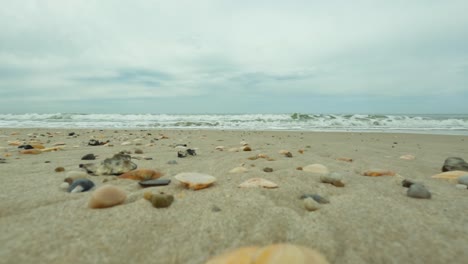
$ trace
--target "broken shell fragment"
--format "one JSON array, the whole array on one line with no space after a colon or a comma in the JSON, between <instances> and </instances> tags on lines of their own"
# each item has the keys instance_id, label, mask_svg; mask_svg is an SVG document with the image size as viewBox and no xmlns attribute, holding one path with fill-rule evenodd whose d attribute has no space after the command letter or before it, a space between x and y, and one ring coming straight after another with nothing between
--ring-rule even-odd
<instances>
[{"instance_id":1,"label":"broken shell fragment","mask_svg":"<svg viewBox=\"0 0 468 264\"><path fill-rule=\"evenodd\" d=\"M410 154L408 154L400 156L400 159L407 160L414 160L415 158L415 156Z\"/></svg>"},{"instance_id":2,"label":"broken shell fragment","mask_svg":"<svg viewBox=\"0 0 468 264\"><path fill-rule=\"evenodd\" d=\"M85 192L93 188L95 185L91 180L85 179L78 179L74 181L73 182L68 188L67 191L71 193Z\"/></svg>"},{"instance_id":3,"label":"broken shell fragment","mask_svg":"<svg viewBox=\"0 0 468 264\"><path fill-rule=\"evenodd\" d=\"M327 167L321 164L310 164L312 165L308 165L302 168L303 171L308 172L314 173L317 174L321 174L325 175L329 174L329 171Z\"/></svg>"},{"instance_id":4,"label":"broken shell fragment","mask_svg":"<svg viewBox=\"0 0 468 264\"><path fill-rule=\"evenodd\" d=\"M123 174L119 176L118 177L122 179L128 179L142 181L153 179L157 179L161 177L162 173L159 172L154 170L148 169L138 169L136 170L130 171Z\"/></svg>"},{"instance_id":5,"label":"broken shell fragment","mask_svg":"<svg viewBox=\"0 0 468 264\"><path fill-rule=\"evenodd\" d=\"M110 185L104 185L93 192L89 201L88 206L95 209L98 208L105 208L110 207L124 203L127 197L126 192L121 189L117 187Z\"/></svg>"},{"instance_id":6,"label":"broken shell fragment","mask_svg":"<svg viewBox=\"0 0 468 264\"><path fill-rule=\"evenodd\" d=\"M374 169L366 171L361 175L366 176L376 177L381 176L394 176L397 174L394 171L378 169Z\"/></svg>"},{"instance_id":7,"label":"broken shell fragment","mask_svg":"<svg viewBox=\"0 0 468 264\"><path fill-rule=\"evenodd\" d=\"M237 167L232 169L228 172L231 173L243 173L248 171L248 169L244 167Z\"/></svg>"},{"instance_id":8,"label":"broken shell fragment","mask_svg":"<svg viewBox=\"0 0 468 264\"><path fill-rule=\"evenodd\" d=\"M189 188L195 190L206 188L213 184L216 180L217 179L213 176L206 174L199 173L193 172L187 172L185 173L180 173L174 176L175 180L176 179Z\"/></svg>"},{"instance_id":9,"label":"broken shell fragment","mask_svg":"<svg viewBox=\"0 0 468 264\"><path fill-rule=\"evenodd\" d=\"M465 171L445 171L447 172L440 173L432 176L431 178L445 179L448 180L456 180L461 176L465 175L468 173Z\"/></svg>"},{"instance_id":10,"label":"broken shell fragment","mask_svg":"<svg viewBox=\"0 0 468 264\"><path fill-rule=\"evenodd\" d=\"M238 187L243 188L260 187L267 188L277 188L278 186L277 184L271 181L261 178L252 178L246 181L245 181L238 186Z\"/></svg>"}]
</instances>

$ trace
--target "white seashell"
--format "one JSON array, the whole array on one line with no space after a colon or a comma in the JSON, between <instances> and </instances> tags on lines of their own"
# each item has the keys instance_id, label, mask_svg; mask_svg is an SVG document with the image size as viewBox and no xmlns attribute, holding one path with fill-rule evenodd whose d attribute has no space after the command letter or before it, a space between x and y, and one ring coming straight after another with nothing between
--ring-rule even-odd
<instances>
[{"instance_id":1,"label":"white seashell","mask_svg":"<svg viewBox=\"0 0 468 264\"><path fill-rule=\"evenodd\" d=\"M324 175L329 174L329 171L327 167L321 164L312 164L310 165L304 166L302 170L306 172L309 172L318 174L322 174Z\"/></svg>"},{"instance_id":2,"label":"white seashell","mask_svg":"<svg viewBox=\"0 0 468 264\"><path fill-rule=\"evenodd\" d=\"M278 186L277 184L271 181L261 178L252 178L246 181L245 181L238 186L238 187L243 188L260 187L267 188L277 188Z\"/></svg>"},{"instance_id":3,"label":"white seashell","mask_svg":"<svg viewBox=\"0 0 468 264\"><path fill-rule=\"evenodd\" d=\"M195 190L206 188L213 184L216 180L217 179L213 176L206 174L191 172L187 172L185 173L180 173L174 176L175 180L176 179L185 185L189 188Z\"/></svg>"},{"instance_id":4,"label":"white seashell","mask_svg":"<svg viewBox=\"0 0 468 264\"><path fill-rule=\"evenodd\" d=\"M231 173L243 173L248 171L248 169L244 167L237 167L232 169L228 172Z\"/></svg>"},{"instance_id":5,"label":"white seashell","mask_svg":"<svg viewBox=\"0 0 468 264\"><path fill-rule=\"evenodd\" d=\"M122 142L121 145L124 146L132 145L132 142L126 141L124 142Z\"/></svg>"},{"instance_id":6,"label":"white seashell","mask_svg":"<svg viewBox=\"0 0 468 264\"><path fill-rule=\"evenodd\" d=\"M65 191L69 188L70 184L67 182L62 182L60 185L60 189L65 190Z\"/></svg>"}]
</instances>

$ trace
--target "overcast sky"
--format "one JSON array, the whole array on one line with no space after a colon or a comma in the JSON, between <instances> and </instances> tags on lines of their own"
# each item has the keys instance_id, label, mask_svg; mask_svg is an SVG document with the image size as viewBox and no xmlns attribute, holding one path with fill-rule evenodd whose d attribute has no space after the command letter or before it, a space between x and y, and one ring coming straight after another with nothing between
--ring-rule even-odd
<instances>
[{"instance_id":1,"label":"overcast sky","mask_svg":"<svg viewBox=\"0 0 468 264\"><path fill-rule=\"evenodd\" d=\"M468 1L464 0L326 1L305 0L301 1L208 0L166 1L144 0L124 1L4 0L0 4L0 113L46 112L117 113L432 113L468 113Z\"/></svg>"}]
</instances>

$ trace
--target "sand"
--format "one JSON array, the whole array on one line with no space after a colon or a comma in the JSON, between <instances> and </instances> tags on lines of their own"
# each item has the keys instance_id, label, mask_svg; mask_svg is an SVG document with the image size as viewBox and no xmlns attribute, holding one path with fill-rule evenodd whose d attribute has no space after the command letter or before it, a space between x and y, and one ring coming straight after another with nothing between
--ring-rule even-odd
<instances>
[{"instance_id":1,"label":"sand","mask_svg":"<svg viewBox=\"0 0 468 264\"><path fill-rule=\"evenodd\" d=\"M445 159L453 156L468 159L468 136L367 133L259 132L226 131L92 130L64 129L0 129L0 152L6 163L0 163L0 263L203 263L210 257L237 247L285 242L307 246L322 252L331 263L464 263L468 257L468 190L455 189L455 183L429 177L439 172ZM142 189L135 181L107 176L88 176L99 186L106 184L116 185L127 192L128 198L125 204L105 209L90 209L87 205L91 192L68 193L59 188L67 172L77 170L80 163L99 162L120 151L127 150L134 152L137 147L144 153L131 155L149 157L153 160L132 160L141 168L155 169L164 173L163 178L173 179L171 185ZM218 180L212 187L196 191L186 189L172 177L180 172L200 172L215 176ZM48 147L59 142L66 144L63 150L35 155L19 154L16 146L9 146L7 142L16 140L29 141L34 137ZM295 169L314 163L324 164L332 172L342 173L346 186L341 188L319 182L319 176ZM432 199L428 200L406 197L407 189L401 186L402 177L422 182L432 192ZM142 197L147 190L175 195L175 202L168 208L156 209ZM316 211L306 211L300 195L318 193L331 201ZM277 189L238 188L239 183L254 177L262 177L280 185ZM394 170L398 176L368 177L359 175L364 171L373 168ZM184 144L197 149L198 155L179 159L174 144ZM91 138L110 141L113 147L86 145ZM248 142L253 151L228 152L229 148L240 147L241 140ZM238 166L248 167L247 173L232 174L227 172ZM90 152L99 156L96 161L82 161L81 157ZM142 145L121 146L122 142L141 139ZM275 160L247 159L261 153L265 154ZM292 159L279 154L279 150L289 150L293 155ZM415 155L416 160L403 160L398 157L407 154ZM353 162L337 161L341 157L353 158ZM65 167L65 172L55 172L55 167ZM271 167L274 172L263 172L264 167ZM177 160L177 165L166 164L171 160ZM225 147L224 151L214 150L221 145ZM168 139L158 139L161 134L167 135ZM76 137L67 136L71 132L76 132Z\"/></svg>"}]
</instances>

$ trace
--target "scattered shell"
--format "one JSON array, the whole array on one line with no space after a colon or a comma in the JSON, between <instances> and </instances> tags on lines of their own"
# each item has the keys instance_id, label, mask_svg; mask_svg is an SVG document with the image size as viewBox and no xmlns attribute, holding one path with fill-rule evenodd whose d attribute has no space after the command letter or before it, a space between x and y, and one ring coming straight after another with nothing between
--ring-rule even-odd
<instances>
[{"instance_id":1,"label":"scattered shell","mask_svg":"<svg viewBox=\"0 0 468 264\"><path fill-rule=\"evenodd\" d=\"M230 263L243 264L280 264L287 263L328 264L330 264L323 255L317 251L306 247L290 244L274 244L262 248L256 247L244 247L217 256L208 260L205 264L226 264Z\"/></svg>"},{"instance_id":2,"label":"scattered shell","mask_svg":"<svg viewBox=\"0 0 468 264\"><path fill-rule=\"evenodd\" d=\"M465 175L463 175L458 178L458 183L460 184L467 185L468 187L468 173Z\"/></svg>"},{"instance_id":3,"label":"scattered shell","mask_svg":"<svg viewBox=\"0 0 468 264\"><path fill-rule=\"evenodd\" d=\"M63 147L57 146L55 147L45 148L40 150L40 151L45 152L47 152L58 151L63 149Z\"/></svg>"},{"instance_id":4,"label":"scattered shell","mask_svg":"<svg viewBox=\"0 0 468 264\"><path fill-rule=\"evenodd\" d=\"M405 179L402 181L402 186L408 188L412 185L416 183L415 182L411 180Z\"/></svg>"},{"instance_id":5,"label":"scattered shell","mask_svg":"<svg viewBox=\"0 0 468 264\"><path fill-rule=\"evenodd\" d=\"M175 180L176 179L189 188L195 190L206 188L213 184L216 180L217 179L213 176L206 174L199 173L193 172L187 172L185 173L180 173L174 176Z\"/></svg>"},{"instance_id":6,"label":"scattered shell","mask_svg":"<svg viewBox=\"0 0 468 264\"><path fill-rule=\"evenodd\" d=\"M65 171L65 168L63 167L56 167L55 170L55 172L61 172Z\"/></svg>"},{"instance_id":7,"label":"scattered shell","mask_svg":"<svg viewBox=\"0 0 468 264\"><path fill-rule=\"evenodd\" d=\"M244 167L237 167L232 169L228 172L231 173L244 173L248 171L248 169Z\"/></svg>"},{"instance_id":8,"label":"scattered shell","mask_svg":"<svg viewBox=\"0 0 468 264\"><path fill-rule=\"evenodd\" d=\"M42 151L38 149L26 149L28 150L23 150L19 152L22 154L32 154L34 155L43 153L42 152Z\"/></svg>"},{"instance_id":9,"label":"scattered shell","mask_svg":"<svg viewBox=\"0 0 468 264\"><path fill-rule=\"evenodd\" d=\"M303 171L308 172L314 173L317 174L325 174L323 175L329 174L329 171L327 167L321 164L310 164L312 165L308 165L302 168Z\"/></svg>"},{"instance_id":10,"label":"scattered shell","mask_svg":"<svg viewBox=\"0 0 468 264\"><path fill-rule=\"evenodd\" d=\"M268 155L261 153L259 155L258 153L256 157L259 158L267 159L270 157Z\"/></svg>"},{"instance_id":11,"label":"scattered shell","mask_svg":"<svg viewBox=\"0 0 468 264\"><path fill-rule=\"evenodd\" d=\"M137 165L131 161L131 156L123 153L117 153L112 158L108 158L103 161L98 165L92 164L80 164L80 168L84 169L90 173L97 175L119 175L136 169Z\"/></svg>"},{"instance_id":12,"label":"scattered shell","mask_svg":"<svg viewBox=\"0 0 468 264\"><path fill-rule=\"evenodd\" d=\"M91 180L85 179L78 179L74 181L73 182L66 191L73 193L81 192L85 192L93 188L95 185Z\"/></svg>"},{"instance_id":13,"label":"scattered shell","mask_svg":"<svg viewBox=\"0 0 468 264\"><path fill-rule=\"evenodd\" d=\"M243 188L257 187L270 188L277 188L278 186L277 184L271 181L261 178L252 178L246 181L245 181L238 186L238 187Z\"/></svg>"},{"instance_id":14,"label":"scattered shell","mask_svg":"<svg viewBox=\"0 0 468 264\"><path fill-rule=\"evenodd\" d=\"M361 175L366 176L376 177L381 176L394 176L397 174L393 171L380 169L374 169L366 171Z\"/></svg>"},{"instance_id":15,"label":"scattered shell","mask_svg":"<svg viewBox=\"0 0 468 264\"><path fill-rule=\"evenodd\" d=\"M348 157L341 157L336 159L339 161L349 162L353 162L353 159Z\"/></svg>"},{"instance_id":16,"label":"scattered shell","mask_svg":"<svg viewBox=\"0 0 468 264\"><path fill-rule=\"evenodd\" d=\"M438 174L432 176L431 178L445 179L450 180L455 180L459 178L459 177L467 174L467 172L465 171L448 171Z\"/></svg>"},{"instance_id":17,"label":"scattered shell","mask_svg":"<svg viewBox=\"0 0 468 264\"><path fill-rule=\"evenodd\" d=\"M225 147L223 146L218 146L214 149L216 150L221 151L223 151Z\"/></svg>"},{"instance_id":18,"label":"scattered shell","mask_svg":"<svg viewBox=\"0 0 468 264\"><path fill-rule=\"evenodd\" d=\"M136 170L130 171L123 174L119 176L118 177L122 179L129 179L143 181L153 179L157 179L161 177L162 173L159 172L154 170L148 169L138 169Z\"/></svg>"},{"instance_id":19,"label":"scattered shell","mask_svg":"<svg viewBox=\"0 0 468 264\"><path fill-rule=\"evenodd\" d=\"M468 188L468 186L463 184L456 184L456 189L465 190Z\"/></svg>"},{"instance_id":20,"label":"scattered shell","mask_svg":"<svg viewBox=\"0 0 468 264\"><path fill-rule=\"evenodd\" d=\"M464 159L457 157L450 157L446 159L442 167L442 171L444 172L449 171L468 171L468 163L465 162Z\"/></svg>"},{"instance_id":21,"label":"scattered shell","mask_svg":"<svg viewBox=\"0 0 468 264\"><path fill-rule=\"evenodd\" d=\"M303 202L305 209L309 211L313 211L317 210L321 207L319 203L313 199L311 198L305 198Z\"/></svg>"},{"instance_id":22,"label":"scattered shell","mask_svg":"<svg viewBox=\"0 0 468 264\"><path fill-rule=\"evenodd\" d=\"M114 186L110 185L104 185L94 191L91 196L88 205L91 208L105 208L110 207L124 203L127 196L124 190Z\"/></svg>"},{"instance_id":23,"label":"scattered shell","mask_svg":"<svg viewBox=\"0 0 468 264\"><path fill-rule=\"evenodd\" d=\"M321 204L326 204L330 203L329 200L317 194L305 194L301 196L300 199L312 198L312 199Z\"/></svg>"},{"instance_id":24,"label":"scattered shell","mask_svg":"<svg viewBox=\"0 0 468 264\"><path fill-rule=\"evenodd\" d=\"M333 174L321 176L320 179L322 183L328 183L333 185L337 187L344 187L345 185L342 180L342 178L340 174L336 173L331 173Z\"/></svg>"},{"instance_id":25,"label":"scattered shell","mask_svg":"<svg viewBox=\"0 0 468 264\"><path fill-rule=\"evenodd\" d=\"M97 157L93 154L88 154L84 155L81 159L82 160L95 160L96 158Z\"/></svg>"},{"instance_id":26,"label":"scattered shell","mask_svg":"<svg viewBox=\"0 0 468 264\"><path fill-rule=\"evenodd\" d=\"M268 173L273 172L273 169L269 167L265 167L263 170L263 171Z\"/></svg>"},{"instance_id":27,"label":"scattered shell","mask_svg":"<svg viewBox=\"0 0 468 264\"><path fill-rule=\"evenodd\" d=\"M62 182L60 185L60 189L64 190L64 191L68 190L68 189L70 185L70 183L68 182Z\"/></svg>"},{"instance_id":28,"label":"scattered shell","mask_svg":"<svg viewBox=\"0 0 468 264\"><path fill-rule=\"evenodd\" d=\"M415 183L411 185L407 191L407 196L414 198L426 199L430 199L431 198L431 194L425 187L425 186L419 183Z\"/></svg>"},{"instance_id":29,"label":"scattered shell","mask_svg":"<svg viewBox=\"0 0 468 264\"><path fill-rule=\"evenodd\" d=\"M136 154L143 154L143 150L139 149L137 149L133 152Z\"/></svg>"},{"instance_id":30,"label":"scattered shell","mask_svg":"<svg viewBox=\"0 0 468 264\"><path fill-rule=\"evenodd\" d=\"M249 146L245 146L241 148L243 152L244 151L252 151L251 147Z\"/></svg>"},{"instance_id":31,"label":"scattered shell","mask_svg":"<svg viewBox=\"0 0 468 264\"><path fill-rule=\"evenodd\" d=\"M126 141L124 142L122 142L121 145L124 146L132 145L132 142Z\"/></svg>"},{"instance_id":32,"label":"scattered shell","mask_svg":"<svg viewBox=\"0 0 468 264\"><path fill-rule=\"evenodd\" d=\"M408 154L400 156L400 159L409 160L414 160L415 158L415 156L413 155Z\"/></svg>"}]
</instances>

